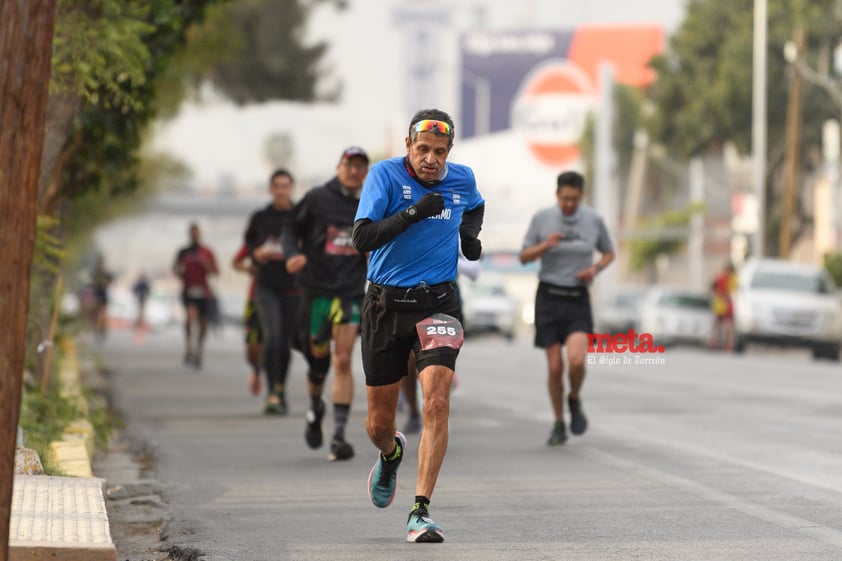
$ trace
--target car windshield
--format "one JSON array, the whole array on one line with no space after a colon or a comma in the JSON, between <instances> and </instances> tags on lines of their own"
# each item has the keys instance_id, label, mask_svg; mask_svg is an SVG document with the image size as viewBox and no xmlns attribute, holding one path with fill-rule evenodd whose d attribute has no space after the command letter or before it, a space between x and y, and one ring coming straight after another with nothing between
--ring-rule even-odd
<instances>
[{"instance_id":1,"label":"car windshield","mask_svg":"<svg viewBox=\"0 0 842 561\"><path fill-rule=\"evenodd\" d=\"M478 296L506 296L505 288L502 285L490 284L476 284L471 287L471 294Z\"/></svg>"},{"instance_id":2,"label":"car windshield","mask_svg":"<svg viewBox=\"0 0 842 561\"><path fill-rule=\"evenodd\" d=\"M776 289L821 294L827 294L831 291L823 278L815 275L797 274L782 272L762 271L758 271L753 278L751 284L751 288Z\"/></svg>"},{"instance_id":3,"label":"car windshield","mask_svg":"<svg viewBox=\"0 0 842 561\"><path fill-rule=\"evenodd\" d=\"M637 307L640 303L643 297L643 293L625 293L625 294L617 294L614 300L614 305L618 308L633 308Z\"/></svg>"},{"instance_id":4,"label":"car windshield","mask_svg":"<svg viewBox=\"0 0 842 561\"><path fill-rule=\"evenodd\" d=\"M666 307L700 309L710 309L710 304L708 298L701 296L682 294L664 294L659 299L659 305Z\"/></svg>"}]
</instances>

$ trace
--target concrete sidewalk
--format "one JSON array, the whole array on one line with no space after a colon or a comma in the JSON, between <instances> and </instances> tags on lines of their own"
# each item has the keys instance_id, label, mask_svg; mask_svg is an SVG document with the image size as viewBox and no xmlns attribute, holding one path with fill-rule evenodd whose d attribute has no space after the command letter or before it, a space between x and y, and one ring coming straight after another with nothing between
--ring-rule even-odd
<instances>
[{"instance_id":1,"label":"concrete sidewalk","mask_svg":"<svg viewBox=\"0 0 842 561\"><path fill-rule=\"evenodd\" d=\"M13 482L9 542L9 561L117 561L117 552L111 537L105 502L105 480L94 477L91 471L91 457L94 451L94 438L93 429L87 419L83 418L71 423L60 441L51 443L51 453L55 462L66 477L31 474L33 470L16 469ZM73 342L63 343L59 369L59 381L62 395L76 401L85 416L88 412L88 405L83 395L77 348Z\"/></svg>"},{"instance_id":2,"label":"concrete sidewalk","mask_svg":"<svg viewBox=\"0 0 842 561\"><path fill-rule=\"evenodd\" d=\"M105 480L96 478L58 477L42 475L15 475L12 498L9 549L10 561L116 561L117 553L111 538L104 497Z\"/></svg>"}]
</instances>

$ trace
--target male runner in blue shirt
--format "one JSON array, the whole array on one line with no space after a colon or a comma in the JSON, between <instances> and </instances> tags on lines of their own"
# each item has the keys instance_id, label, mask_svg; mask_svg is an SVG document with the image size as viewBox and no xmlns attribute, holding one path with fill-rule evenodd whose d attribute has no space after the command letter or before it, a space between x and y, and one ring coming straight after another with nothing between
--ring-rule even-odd
<instances>
[{"instance_id":1,"label":"male runner in blue shirt","mask_svg":"<svg viewBox=\"0 0 842 561\"><path fill-rule=\"evenodd\" d=\"M403 457L406 443L404 435L396 431L395 419L401 378L406 375L409 352L415 353L424 405L423 414L425 425L418 448L418 472L415 501L407 523L407 542L443 542L443 530L429 517L429 504L447 447L450 390L456 359L464 337L461 324L461 310L455 289L459 245L469 260L478 260L482 250L479 238L485 203L478 190L473 172L468 166L446 162L453 143L454 129L451 117L438 109L421 110L412 117L406 142L407 155L382 161L372 167L365 182L355 221L353 243L359 252L371 252L367 278L371 282L361 308L361 343L368 398L367 430L372 443L381 451L369 477L369 495L375 506L382 508L390 505L395 495L397 469Z\"/></svg>"}]
</instances>

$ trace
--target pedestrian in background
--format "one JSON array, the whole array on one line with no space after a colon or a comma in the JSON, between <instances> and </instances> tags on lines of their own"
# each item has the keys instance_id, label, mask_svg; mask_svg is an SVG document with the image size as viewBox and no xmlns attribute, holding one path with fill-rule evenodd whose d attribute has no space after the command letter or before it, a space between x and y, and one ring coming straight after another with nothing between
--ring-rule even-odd
<instances>
[{"instance_id":1,"label":"pedestrian in background","mask_svg":"<svg viewBox=\"0 0 842 561\"><path fill-rule=\"evenodd\" d=\"M140 273L132 287L132 291L134 295L137 306L137 315L135 323L136 329L146 329L145 311L148 298L151 292L151 286L147 277L144 273Z\"/></svg>"},{"instance_id":2,"label":"pedestrian in background","mask_svg":"<svg viewBox=\"0 0 842 561\"><path fill-rule=\"evenodd\" d=\"M354 387L351 364L352 351L359 333L360 305L365 290L367 258L352 246L352 231L361 189L368 170L369 157L360 147L349 147L343 151L336 168L336 175L324 185L311 189L293 209L283 236L287 271L298 276L299 285L304 289L298 336L308 361L307 389L310 403L306 418L305 441L312 450L321 447L323 442L322 421L326 407L322 396L329 369L332 363L334 372L331 396L333 404L334 429L328 459L333 460L347 460L354 456L354 448L345 440L345 431L354 395Z\"/></svg>"},{"instance_id":3,"label":"pedestrian in background","mask_svg":"<svg viewBox=\"0 0 842 561\"><path fill-rule=\"evenodd\" d=\"M250 277L243 316L243 322L246 360L251 369L247 387L253 396L258 396L262 389L261 372L263 347L262 343L263 339L255 301L255 280L256 266L250 261L248 245L243 244L232 260L232 267L237 271L247 273Z\"/></svg>"},{"instance_id":4,"label":"pedestrian in background","mask_svg":"<svg viewBox=\"0 0 842 561\"><path fill-rule=\"evenodd\" d=\"M105 267L105 259L103 255L99 255L91 275L91 280L93 291L95 306L95 333L97 340L101 342L105 339L108 329L108 313L109 295L110 287L114 279L114 275Z\"/></svg>"},{"instance_id":5,"label":"pedestrian in background","mask_svg":"<svg viewBox=\"0 0 842 561\"><path fill-rule=\"evenodd\" d=\"M295 179L287 169L279 169L272 173L269 183L270 203L264 208L252 214L245 235L245 243L249 249L251 259L256 265L256 282L255 299L263 337L263 365L266 376L268 393L264 405L264 413L286 415L288 410L285 387L291 356L291 344L302 291L297 287L295 276L287 271L286 259L281 242L293 204L292 197Z\"/></svg>"},{"instance_id":6,"label":"pedestrian in background","mask_svg":"<svg viewBox=\"0 0 842 561\"><path fill-rule=\"evenodd\" d=\"M184 327L185 337L185 346L184 363L197 369L201 368L205 338L207 333L209 308L213 294L209 280L212 275L218 275L218 269L214 253L208 246L202 244L200 227L195 222L189 225L189 244L178 251L173 267L174 272L182 282L181 298L186 314Z\"/></svg>"},{"instance_id":7,"label":"pedestrian in background","mask_svg":"<svg viewBox=\"0 0 842 561\"><path fill-rule=\"evenodd\" d=\"M540 258L539 281L535 303L535 346L545 350L548 366L548 390L555 420L547 445L563 445L567 439L564 411L564 359L562 351L566 350L570 388L567 399L571 417L570 430L575 435L583 435L587 429L588 423L582 405L581 392L585 376L585 364L589 333L593 333L593 321L588 287L599 273L613 261L615 255L613 245L603 219L597 212L582 203L585 180L579 172L567 171L558 175L556 192L557 204L539 211L532 217L522 245L520 260L523 265ZM594 253L600 253L599 261L594 262Z\"/></svg>"},{"instance_id":8,"label":"pedestrian in background","mask_svg":"<svg viewBox=\"0 0 842 561\"><path fill-rule=\"evenodd\" d=\"M711 349L721 349L725 351L732 351L734 344L734 316L733 295L737 287L737 278L734 265L728 261L716 276L711 286L712 294L711 304L714 317L714 324L712 338L710 344Z\"/></svg>"},{"instance_id":9,"label":"pedestrian in background","mask_svg":"<svg viewBox=\"0 0 842 561\"><path fill-rule=\"evenodd\" d=\"M407 523L407 542L443 542L443 530L429 516L429 505L447 448L451 385L457 357L464 337L456 285L459 242L467 259L478 260L481 253L480 233L485 205L471 168L446 161L455 140L453 121L444 111L432 109L417 112L411 120L406 141L406 155L379 162L372 167L363 188L353 234L354 245L361 253L371 251L368 272L370 284L362 306L361 343L368 398L367 432L380 454L369 476L369 495L373 504L381 509L390 505L395 495L397 470L405 454L406 437L396 430L395 419L402 378L407 375L410 352L415 355L423 402L424 427L418 447L418 468L415 499Z\"/></svg>"}]
</instances>

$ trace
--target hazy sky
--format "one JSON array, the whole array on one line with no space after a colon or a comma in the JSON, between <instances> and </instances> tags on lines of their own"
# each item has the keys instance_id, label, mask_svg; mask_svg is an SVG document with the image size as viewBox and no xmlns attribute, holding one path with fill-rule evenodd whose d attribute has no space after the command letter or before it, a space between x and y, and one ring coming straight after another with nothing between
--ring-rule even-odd
<instances>
[{"instance_id":1,"label":"hazy sky","mask_svg":"<svg viewBox=\"0 0 842 561\"><path fill-rule=\"evenodd\" d=\"M331 177L338 157L345 145L359 144L378 157L402 151L403 131L414 109L407 106L406 61L415 46L407 38L407 28L417 19L413 13L419 7L444 14L444 21L430 24L436 41L433 54L425 56L436 85L434 98L426 101L450 112L458 122L458 100L459 37L462 32L480 27L487 29L571 29L581 24L628 23L653 23L662 25L667 33L674 31L683 17L686 0L349 0L350 8L342 12L324 6L312 14L309 37L331 43L325 67L344 84L341 104L316 106L278 102L237 108L220 100L186 106L174 121L160 125L153 146L170 152L193 169L196 183L212 190L226 177L239 186L262 188L271 165L263 155L267 137L282 134L292 138L293 154L288 163L305 187Z\"/></svg>"}]
</instances>

